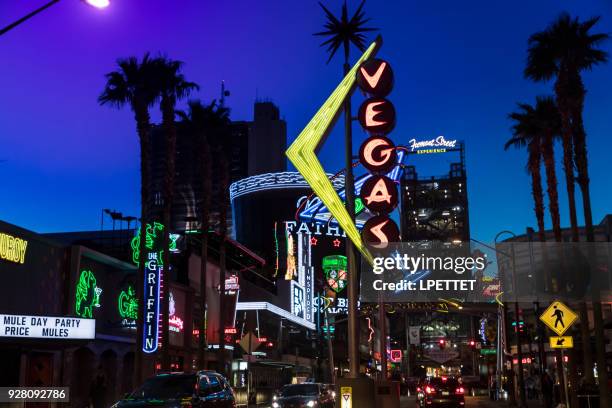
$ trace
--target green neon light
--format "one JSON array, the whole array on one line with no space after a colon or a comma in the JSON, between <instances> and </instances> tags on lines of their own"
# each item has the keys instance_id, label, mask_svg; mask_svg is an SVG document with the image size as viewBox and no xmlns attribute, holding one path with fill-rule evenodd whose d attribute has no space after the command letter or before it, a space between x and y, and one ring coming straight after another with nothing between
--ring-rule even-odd
<instances>
[{"instance_id":1,"label":"green neon light","mask_svg":"<svg viewBox=\"0 0 612 408\"><path fill-rule=\"evenodd\" d=\"M331 255L323 258L322 265L328 286L337 293L338 293L345 289L347 284L347 270L348 264L346 256L338 255Z\"/></svg>"},{"instance_id":2,"label":"green neon light","mask_svg":"<svg viewBox=\"0 0 612 408\"><path fill-rule=\"evenodd\" d=\"M158 236L158 231L163 231L164 225L158 222L154 222L153 225L147 223L145 238L145 245L147 249L152 250ZM140 239L140 228L136 235L132 239L130 243L132 250L132 260L134 264L139 265ZM170 234L169 250L176 250L176 240L178 239L178 235ZM163 256L162 258L163 249L159 253L159 264L163 266Z\"/></svg>"},{"instance_id":3,"label":"green neon light","mask_svg":"<svg viewBox=\"0 0 612 408\"><path fill-rule=\"evenodd\" d=\"M364 211L365 207L365 206L362 199L359 197L358 196L355 200L355 214L356 216L360 214Z\"/></svg>"},{"instance_id":4,"label":"green neon light","mask_svg":"<svg viewBox=\"0 0 612 408\"><path fill-rule=\"evenodd\" d=\"M127 319L136 320L138 312L138 302L136 297L135 292L132 286L128 286L127 292L122 290L118 298L118 308L119 314L122 318Z\"/></svg>"},{"instance_id":5,"label":"green neon light","mask_svg":"<svg viewBox=\"0 0 612 408\"><path fill-rule=\"evenodd\" d=\"M363 242L356 226L327 176L315 152L324 142L335 122L346 98L350 96L355 89L356 81L356 73L361 64L369 58L374 57L382 41L379 36L367 49L310 121L287 150L286 155L335 218L356 247L371 264L373 262L372 257Z\"/></svg>"},{"instance_id":6,"label":"green neon light","mask_svg":"<svg viewBox=\"0 0 612 408\"><path fill-rule=\"evenodd\" d=\"M99 299L102 289L98 287L96 279L92 271L88 270L83 270L80 275L76 290L75 299L75 313L84 318L93 318L93 307L100 307Z\"/></svg>"}]
</instances>

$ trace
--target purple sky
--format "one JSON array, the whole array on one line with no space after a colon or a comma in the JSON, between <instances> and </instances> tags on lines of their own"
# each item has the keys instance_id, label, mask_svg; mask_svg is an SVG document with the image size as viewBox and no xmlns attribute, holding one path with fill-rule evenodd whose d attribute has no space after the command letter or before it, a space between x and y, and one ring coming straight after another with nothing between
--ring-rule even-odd
<instances>
[{"instance_id":1,"label":"purple sky","mask_svg":"<svg viewBox=\"0 0 612 408\"><path fill-rule=\"evenodd\" d=\"M114 0L108 9L97 11L76 0L65 0L0 38L0 138L0 198L0 219L38 231L98 229L101 208L110 207L131 215L138 213L138 146L131 111L98 106L96 99L105 84L104 74L114 69L116 57L163 52L172 58L184 61L186 78L201 84L196 96L206 100L218 97L221 79L231 90L232 119L251 119L254 97L269 98L278 104L288 124L289 141L295 137L340 79L340 59L326 65L326 53L312 33L319 30L324 18L317 2L276 0L216 2L206 1ZM503 152L503 143L509 136L507 115L517 101L532 102L536 95L550 91L550 84L532 84L521 78L528 35L545 27L563 9L583 17L602 15L597 30L612 33L612 6L607 0L574 1L556 0L497 2L483 1L447 2L368 1L365 9L386 40L379 56L391 62L396 75L396 86L390 97L398 112L398 126L391 136L399 145L414 137L428 139L441 134L466 141L472 234L476 239L489 240L502 228L522 232L526 226L535 224L523 152ZM608 64L584 75L588 90L585 119L589 142L594 218L596 222L612 210L609 176L609 139L612 134L612 65ZM41 5L43 1L0 2L0 27ZM340 169L342 160L336 154L342 139L335 131L320 155L329 171ZM437 166L422 164L436 174L447 172L448 158L436 155ZM340 0L324 2L334 11L339 10ZM356 147L365 135L355 127ZM562 202L564 224L567 205ZM603 47L612 51L612 41ZM351 11L358 2L350 0ZM565 187L560 183L561 198Z\"/></svg>"}]
</instances>

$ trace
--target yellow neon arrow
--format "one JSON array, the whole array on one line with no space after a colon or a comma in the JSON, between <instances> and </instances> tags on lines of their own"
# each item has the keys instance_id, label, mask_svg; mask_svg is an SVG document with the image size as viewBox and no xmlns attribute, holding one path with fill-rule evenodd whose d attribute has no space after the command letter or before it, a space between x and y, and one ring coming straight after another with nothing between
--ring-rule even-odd
<instances>
[{"instance_id":1,"label":"yellow neon arrow","mask_svg":"<svg viewBox=\"0 0 612 408\"><path fill-rule=\"evenodd\" d=\"M301 174L337 221L356 247L371 264L373 262L372 257L363 242L356 226L327 176L315 153L316 149L322 145L332 128L337 118L345 99L351 95L355 88L356 82L356 72L363 62L375 55L382 42L380 35L367 49L310 121L287 150L286 154L291 162ZM345 188L354 188L354 186L345 186Z\"/></svg>"}]
</instances>

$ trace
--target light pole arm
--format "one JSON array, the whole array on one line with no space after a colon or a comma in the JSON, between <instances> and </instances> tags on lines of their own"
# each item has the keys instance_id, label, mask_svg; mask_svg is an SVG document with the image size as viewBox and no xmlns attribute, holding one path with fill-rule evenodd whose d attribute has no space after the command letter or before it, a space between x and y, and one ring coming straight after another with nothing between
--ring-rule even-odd
<instances>
[{"instance_id":1,"label":"light pole arm","mask_svg":"<svg viewBox=\"0 0 612 408\"><path fill-rule=\"evenodd\" d=\"M10 30L21 24L43 11L52 6L61 0L52 0L28 14L14 22L5 27L0 30L0 36L4 34Z\"/></svg>"}]
</instances>

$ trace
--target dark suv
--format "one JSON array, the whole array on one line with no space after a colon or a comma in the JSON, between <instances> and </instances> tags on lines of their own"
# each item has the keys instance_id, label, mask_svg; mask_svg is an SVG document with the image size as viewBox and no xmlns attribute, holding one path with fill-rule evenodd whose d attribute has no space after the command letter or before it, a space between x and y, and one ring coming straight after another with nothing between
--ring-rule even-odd
<instances>
[{"instance_id":1,"label":"dark suv","mask_svg":"<svg viewBox=\"0 0 612 408\"><path fill-rule=\"evenodd\" d=\"M138 408L151 407L184 408L188 407L197 408L236 408L235 394L222 374L209 371L201 371L196 373L182 373L160 374L147 380L137 389L110 408Z\"/></svg>"},{"instance_id":2,"label":"dark suv","mask_svg":"<svg viewBox=\"0 0 612 408\"><path fill-rule=\"evenodd\" d=\"M446 407L461 408L465 406L465 400L464 396L465 390L463 386L458 379L450 377L436 377L425 381L420 387L421 391L417 400L417 404L421 407L433 408Z\"/></svg>"},{"instance_id":3,"label":"dark suv","mask_svg":"<svg viewBox=\"0 0 612 408\"><path fill-rule=\"evenodd\" d=\"M318 383L304 383L300 384L293 384L283 386L278 393L273 397L272 408L333 408L335 404L334 398L335 392L325 385Z\"/></svg>"}]
</instances>

